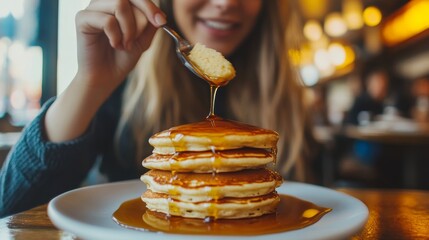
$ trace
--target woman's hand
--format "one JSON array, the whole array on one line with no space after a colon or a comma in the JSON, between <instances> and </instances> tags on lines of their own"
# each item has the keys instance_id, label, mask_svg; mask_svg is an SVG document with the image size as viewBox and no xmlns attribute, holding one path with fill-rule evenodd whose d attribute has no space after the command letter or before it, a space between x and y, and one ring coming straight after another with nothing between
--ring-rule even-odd
<instances>
[{"instance_id":1,"label":"woman's hand","mask_svg":"<svg viewBox=\"0 0 429 240\"><path fill-rule=\"evenodd\" d=\"M165 16L163 12L150 0L92 0L87 8L79 12L76 16L76 20L78 51L78 69L77 78L87 83L91 86L100 89L104 89L109 93L118 86L120 82L124 79L136 64L142 53L149 47L157 28L166 23Z\"/></svg>"},{"instance_id":2,"label":"woman's hand","mask_svg":"<svg viewBox=\"0 0 429 240\"><path fill-rule=\"evenodd\" d=\"M151 0L92 0L87 8L77 14L76 18L78 53L78 71L73 81L51 106L48 110L45 117L45 129L48 140L55 142L61 142L73 139L82 135L88 127L93 118L100 107L136 64L142 53L149 47L157 28L166 22L164 14Z\"/></svg>"}]
</instances>

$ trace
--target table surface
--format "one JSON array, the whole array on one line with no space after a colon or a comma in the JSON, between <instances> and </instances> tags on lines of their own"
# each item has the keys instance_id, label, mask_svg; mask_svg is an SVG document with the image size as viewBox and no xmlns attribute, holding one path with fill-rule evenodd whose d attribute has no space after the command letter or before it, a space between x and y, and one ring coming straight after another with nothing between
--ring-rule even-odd
<instances>
[{"instance_id":1,"label":"table surface","mask_svg":"<svg viewBox=\"0 0 429 240\"><path fill-rule=\"evenodd\" d=\"M354 139L358 139L379 142L390 144L413 145L413 146L420 145L425 145L429 144L429 127L425 126L418 129L408 131L402 130L394 130L387 128L383 128L367 126L348 126L343 129L342 134L350 138Z\"/></svg>"},{"instance_id":2,"label":"table surface","mask_svg":"<svg viewBox=\"0 0 429 240\"><path fill-rule=\"evenodd\" d=\"M363 201L369 207L369 218L363 229L350 239L429 239L429 191L399 190L359 189L342 188L336 190L346 193ZM54 240L78 239L71 234L58 230L52 224L47 215L46 208L46 204L35 208L6 218L0 219L0 239L20 239L31 240L35 239Z\"/></svg>"}]
</instances>

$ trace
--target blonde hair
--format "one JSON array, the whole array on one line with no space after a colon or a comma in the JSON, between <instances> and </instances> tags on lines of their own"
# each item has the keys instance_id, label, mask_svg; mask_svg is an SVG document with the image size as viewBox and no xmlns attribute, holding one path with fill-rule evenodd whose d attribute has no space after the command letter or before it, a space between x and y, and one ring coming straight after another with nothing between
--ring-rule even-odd
<instances>
[{"instance_id":1,"label":"blonde hair","mask_svg":"<svg viewBox=\"0 0 429 240\"><path fill-rule=\"evenodd\" d=\"M276 130L280 136L277 168L287 178L292 168L296 167L294 178L298 180L304 180L303 158L305 142L304 137L304 132L306 117L303 88L289 59L288 50L294 47L297 32L296 21L291 5L292 1L263 1L263 7L260 18L253 31L230 58L237 71L237 77L227 85L228 91L226 98L234 119L256 125L264 128ZM121 118L117 134L118 137L125 127L129 126L133 132L136 143L137 155L138 160L149 154L151 149L146 140L154 133L179 124L201 120L208 112L208 97L196 89L196 85L206 84L201 80L194 80L175 55L173 41L164 32L158 31L149 50L145 52L137 65L124 93L124 98Z\"/></svg>"}]
</instances>

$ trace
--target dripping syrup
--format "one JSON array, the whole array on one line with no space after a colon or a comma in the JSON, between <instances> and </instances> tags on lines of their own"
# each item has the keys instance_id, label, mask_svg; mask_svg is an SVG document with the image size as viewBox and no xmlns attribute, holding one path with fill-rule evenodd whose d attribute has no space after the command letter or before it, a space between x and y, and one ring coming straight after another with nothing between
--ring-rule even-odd
<instances>
[{"instance_id":1,"label":"dripping syrup","mask_svg":"<svg viewBox=\"0 0 429 240\"><path fill-rule=\"evenodd\" d=\"M215 116L215 102L217 91L219 87L219 86L214 85L210 85L210 108L209 115L206 117L209 118Z\"/></svg>"}]
</instances>

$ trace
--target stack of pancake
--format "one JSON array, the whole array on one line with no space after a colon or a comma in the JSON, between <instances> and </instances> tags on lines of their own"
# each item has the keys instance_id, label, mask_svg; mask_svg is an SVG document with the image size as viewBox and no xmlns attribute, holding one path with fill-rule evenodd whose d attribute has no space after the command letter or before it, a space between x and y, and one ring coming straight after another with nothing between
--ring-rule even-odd
<instances>
[{"instance_id":1,"label":"stack of pancake","mask_svg":"<svg viewBox=\"0 0 429 240\"><path fill-rule=\"evenodd\" d=\"M147 186L147 191L143 193L142 198L149 210L163 213L168 215L192 218L213 218L217 219L226 218L230 219L254 217L273 212L280 200L275 190L282 182L281 176L274 171L267 169L266 165L275 161L276 145L279 136L276 132L233 121L224 120L218 117L210 117L200 122L178 126L156 134L149 139L149 143L154 147L153 154L143 160L143 166L152 169L140 178Z\"/></svg>"}]
</instances>

